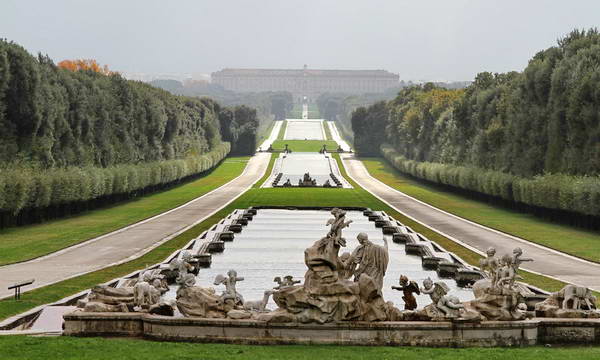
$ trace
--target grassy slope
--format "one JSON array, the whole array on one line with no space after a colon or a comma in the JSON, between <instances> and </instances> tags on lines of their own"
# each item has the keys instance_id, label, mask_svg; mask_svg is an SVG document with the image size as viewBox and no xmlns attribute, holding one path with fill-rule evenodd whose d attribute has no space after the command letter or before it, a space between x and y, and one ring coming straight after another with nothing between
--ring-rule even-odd
<instances>
[{"instance_id":1,"label":"grassy slope","mask_svg":"<svg viewBox=\"0 0 600 360\"><path fill-rule=\"evenodd\" d=\"M276 140L273 144L273 149L284 149L286 144L288 144L290 149L294 152L318 152L323 146L325 144L329 150L335 150L338 146L336 142L331 140Z\"/></svg>"},{"instance_id":2,"label":"grassy slope","mask_svg":"<svg viewBox=\"0 0 600 360\"><path fill-rule=\"evenodd\" d=\"M173 208L204 194L220 186L241 174L247 162L247 157L239 158L228 158L209 174L199 179L172 189L138 198L134 200L104 208L91 211L72 217L29 226L11 228L0 230L0 265L27 260L56 251L123 227L158 214Z\"/></svg>"},{"instance_id":3,"label":"grassy slope","mask_svg":"<svg viewBox=\"0 0 600 360\"><path fill-rule=\"evenodd\" d=\"M363 162L372 176L394 188L427 203L456 215L515 236L593 261L600 262L600 232L596 232L546 221L533 215L511 211L501 207L468 198L409 178L395 170L385 159L375 158L364 158Z\"/></svg>"},{"instance_id":4,"label":"grassy slope","mask_svg":"<svg viewBox=\"0 0 600 360\"><path fill-rule=\"evenodd\" d=\"M600 347L573 347L557 348L537 347L515 348L469 348L459 349L437 348L330 346L319 345L303 346L299 345L271 346L215 344L170 343L133 339L79 338L67 337L43 337L5 336L0 338L0 349L12 359L104 359L108 360L119 359L165 360L200 359L206 360L245 359L339 359L349 360L358 359L392 359L415 360L433 359L442 360L470 359L475 360L491 360L513 358L521 360L538 359L554 360L587 359L596 359L600 357Z\"/></svg>"}]
</instances>

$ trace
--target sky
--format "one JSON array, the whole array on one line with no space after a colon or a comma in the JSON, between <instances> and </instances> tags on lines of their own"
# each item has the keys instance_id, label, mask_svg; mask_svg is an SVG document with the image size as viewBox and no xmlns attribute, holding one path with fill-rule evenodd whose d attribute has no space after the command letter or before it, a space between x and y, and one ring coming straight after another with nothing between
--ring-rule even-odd
<instances>
[{"instance_id":1,"label":"sky","mask_svg":"<svg viewBox=\"0 0 600 360\"><path fill-rule=\"evenodd\" d=\"M251 68L300 68L305 64L314 69L383 69L399 74L402 80L428 80L432 81L471 80L480 71L503 72L523 69L535 53L556 44L556 40L576 28L600 27L600 0L410 0L253 0L117 0L92 1L44 0L0 0L0 37L16 42L33 53L43 52L57 62L64 59L92 58L116 71L150 73L208 73L228 67Z\"/></svg>"}]
</instances>

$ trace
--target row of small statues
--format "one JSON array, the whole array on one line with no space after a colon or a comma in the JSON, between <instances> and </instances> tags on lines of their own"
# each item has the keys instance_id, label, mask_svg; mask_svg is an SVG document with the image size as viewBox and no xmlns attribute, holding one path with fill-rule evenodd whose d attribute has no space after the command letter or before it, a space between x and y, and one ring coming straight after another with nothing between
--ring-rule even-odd
<instances>
[{"instance_id":1,"label":"row of small statues","mask_svg":"<svg viewBox=\"0 0 600 360\"><path fill-rule=\"evenodd\" d=\"M303 179L299 179L298 183L298 187L316 187L317 185L316 180L312 179L307 179L309 180ZM330 188L334 187L329 179L327 179L323 185L321 186L325 188ZM282 187L291 187L293 186L289 178L282 184Z\"/></svg>"}]
</instances>

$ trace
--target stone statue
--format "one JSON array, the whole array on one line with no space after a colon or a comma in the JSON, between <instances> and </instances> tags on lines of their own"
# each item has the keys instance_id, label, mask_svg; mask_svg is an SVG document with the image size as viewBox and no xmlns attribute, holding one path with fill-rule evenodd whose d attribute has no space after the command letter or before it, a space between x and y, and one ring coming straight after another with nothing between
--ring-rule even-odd
<instances>
[{"instance_id":1,"label":"stone statue","mask_svg":"<svg viewBox=\"0 0 600 360\"><path fill-rule=\"evenodd\" d=\"M336 245L343 247L347 246L346 245L346 241L342 238L341 234L343 229L349 226L353 221L351 220L346 221L346 213L344 210L337 208L332 208L331 213L335 218L327 220L326 226L330 226L330 229L326 237L328 239L333 239Z\"/></svg>"},{"instance_id":2,"label":"stone statue","mask_svg":"<svg viewBox=\"0 0 600 360\"><path fill-rule=\"evenodd\" d=\"M148 309L153 305L157 304L160 300L160 291L150 283L144 280L143 281L139 281L133 286L134 297L135 310Z\"/></svg>"},{"instance_id":3,"label":"stone statue","mask_svg":"<svg viewBox=\"0 0 600 360\"><path fill-rule=\"evenodd\" d=\"M597 300L590 289L575 285L570 284L563 287L560 291L553 293L545 300L535 305L535 309L537 316L550 317L581 318L600 318L600 311L597 310L596 304Z\"/></svg>"},{"instance_id":4,"label":"stone statue","mask_svg":"<svg viewBox=\"0 0 600 360\"><path fill-rule=\"evenodd\" d=\"M521 258L522 252L521 248L515 248L512 255L506 254L498 262L490 251L484 263L487 272L492 272L490 278L477 281L473 286L473 291L476 299L464 304L469 312L479 314L480 319L487 320L521 320L534 315L527 311L527 307L525 303L525 297L530 292L515 281L521 278L516 274L521 263L525 261L532 261L532 259L525 259Z\"/></svg>"},{"instance_id":5,"label":"stone statue","mask_svg":"<svg viewBox=\"0 0 600 360\"><path fill-rule=\"evenodd\" d=\"M238 277L234 269L227 272L227 276L217 275L214 282L215 285L225 285L226 289L221 295L217 295L215 289L195 286L195 278L192 273L185 276L181 285L177 292L177 307L182 314L187 317L193 316L207 318L224 318L241 319L248 318L252 315L243 309L243 298L236 290L235 286L237 281L242 281L244 278Z\"/></svg>"},{"instance_id":6,"label":"stone statue","mask_svg":"<svg viewBox=\"0 0 600 360\"><path fill-rule=\"evenodd\" d=\"M558 297L563 299L562 304L562 309L572 309L577 310L581 309L582 302L586 305L588 310L592 310L596 308L595 304L597 300L590 289L583 287L575 285L570 284L562 288L557 294Z\"/></svg>"},{"instance_id":7,"label":"stone statue","mask_svg":"<svg viewBox=\"0 0 600 360\"><path fill-rule=\"evenodd\" d=\"M194 272L194 266L190 263L193 258L191 253L188 251L183 251L180 258L176 258L172 260L169 264L169 269L177 272L177 276L175 280L176 283L181 285L183 282L186 274Z\"/></svg>"},{"instance_id":8,"label":"stone statue","mask_svg":"<svg viewBox=\"0 0 600 360\"><path fill-rule=\"evenodd\" d=\"M348 279L352 277L356 269L356 264L350 252L344 252L339 258L339 276L343 279Z\"/></svg>"},{"instance_id":9,"label":"stone statue","mask_svg":"<svg viewBox=\"0 0 600 360\"><path fill-rule=\"evenodd\" d=\"M242 277L238 277L236 271L232 269L227 272L227 276L219 275L215 276L214 285L225 285L225 290L221 296L223 302L231 301L235 306L243 304L244 300L241 294L237 292L236 288L236 284L238 281L242 281L245 279Z\"/></svg>"},{"instance_id":10,"label":"stone statue","mask_svg":"<svg viewBox=\"0 0 600 360\"><path fill-rule=\"evenodd\" d=\"M387 240L384 237L384 247L372 243L368 238L368 234L360 232L357 237L360 244L355 250L352 255L354 261L358 266L354 273L354 281L359 281L359 278L364 274L370 276L375 282L380 290L383 288L383 280L389 261Z\"/></svg>"},{"instance_id":11,"label":"stone statue","mask_svg":"<svg viewBox=\"0 0 600 360\"><path fill-rule=\"evenodd\" d=\"M496 276L497 271L500 266L499 260L495 257L496 249L492 247L489 247L486 252L487 257L480 260L480 268L489 278L493 286L495 286L497 281Z\"/></svg>"},{"instance_id":12,"label":"stone statue","mask_svg":"<svg viewBox=\"0 0 600 360\"><path fill-rule=\"evenodd\" d=\"M77 306L81 308L86 312L144 312L169 316L173 316L174 306L171 302L161 300L162 291L164 286L162 278L155 276L158 272L152 270L141 272L138 279L133 286L119 287L113 287L106 285L101 285L93 287L85 299L79 300Z\"/></svg>"},{"instance_id":13,"label":"stone statue","mask_svg":"<svg viewBox=\"0 0 600 360\"><path fill-rule=\"evenodd\" d=\"M513 250L512 263L515 273L519 270L521 263L526 262L531 262L534 260L530 258L521 258L523 252L521 248L518 247Z\"/></svg>"},{"instance_id":14,"label":"stone statue","mask_svg":"<svg viewBox=\"0 0 600 360\"><path fill-rule=\"evenodd\" d=\"M410 281L405 275L401 275L399 279L399 286L392 286L392 289L400 291L403 291L403 296L402 298L405 304L405 310L415 310L417 307L417 303L416 299L413 294L414 293L420 296L420 290L418 284L414 281Z\"/></svg>"},{"instance_id":15,"label":"stone statue","mask_svg":"<svg viewBox=\"0 0 600 360\"><path fill-rule=\"evenodd\" d=\"M336 321L382 321L396 319L399 312L391 303L386 303L381 295L381 284L369 275L370 271L363 271L354 282L348 279L352 272L347 274L349 268L353 269L352 255L345 255L342 260L338 255L340 248L345 246L345 242L342 236L342 230L352 222L345 219L345 211L333 208L331 212L334 218L328 221L327 225L331 227L327 235L305 250L305 263L307 267L303 284L283 287L273 293L273 298L278 307L275 311L259 315L257 319L263 321L277 323L295 322L306 323L324 323ZM370 257L374 252L365 246L360 253L365 269L370 269L368 261L375 261Z\"/></svg>"},{"instance_id":16,"label":"stone statue","mask_svg":"<svg viewBox=\"0 0 600 360\"><path fill-rule=\"evenodd\" d=\"M480 314L472 312L467 313L464 306L456 296L449 294L449 288L447 284L441 281L437 282L433 282L429 277L423 281L423 286L422 293L429 295L432 301L432 304L426 306L422 312L433 320L442 320L460 318L467 315L467 318L478 318Z\"/></svg>"},{"instance_id":17,"label":"stone statue","mask_svg":"<svg viewBox=\"0 0 600 360\"><path fill-rule=\"evenodd\" d=\"M437 302L437 308L442 312L443 312L446 318L456 318L460 317L461 313L460 311L465 308L465 305L461 304L459 299L453 295L445 295Z\"/></svg>"},{"instance_id":18,"label":"stone statue","mask_svg":"<svg viewBox=\"0 0 600 360\"><path fill-rule=\"evenodd\" d=\"M133 287L126 287L116 288L106 285L98 285L93 287L88 295L85 299L78 301L77 306L87 312L134 312L134 291Z\"/></svg>"},{"instance_id":19,"label":"stone statue","mask_svg":"<svg viewBox=\"0 0 600 360\"><path fill-rule=\"evenodd\" d=\"M243 306L244 310L253 311L264 312L269 310L266 310L266 306L268 302L268 300L273 293L273 291L269 290L268 290L264 292L264 294L262 300L248 301L244 302Z\"/></svg>"},{"instance_id":20,"label":"stone statue","mask_svg":"<svg viewBox=\"0 0 600 360\"><path fill-rule=\"evenodd\" d=\"M316 180L312 179L309 173L305 173L303 177L303 178L298 180L298 186L301 187L312 187L316 186Z\"/></svg>"},{"instance_id":21,"label":"stone statue","mask_svg":"<svg viewBox=\"0 0 600 360\"><path fill-rule=\"evenodd\" d=\"M292 187L292 184L289 178L288 178L284 184L281 186L286 187Z\"/></svg>"},{"instance_id":22,"label":"stone statue","mask_svg":"<svg viewBox=\"0 0 600 360\"><path fill-rule=\"evenodd\" d=\"M294 280L292 276L290 275L285 275L282 281L281 277L275 277L273 281L277 283L278 284L274 289L278 290L283 288L286 287L293 286L302 282L299 280Z\"/></svg>"}]
</instances>

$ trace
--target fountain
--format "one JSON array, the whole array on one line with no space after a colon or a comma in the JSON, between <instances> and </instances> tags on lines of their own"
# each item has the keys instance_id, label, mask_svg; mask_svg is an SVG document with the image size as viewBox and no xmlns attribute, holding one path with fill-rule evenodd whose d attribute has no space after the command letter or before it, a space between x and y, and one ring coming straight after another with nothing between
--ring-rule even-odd
<instances>
[{"instance_id":1,"label":"fountain","mask_svg":"<svg viewBox=\"0 0 600 360\"><path fill-rule=\"evenodd\" d=\"M472 268L454 255L383 213L364 209L328 209L332 216L329 220L322 209L250 209L252 218L223 254L215 253L211 268L202 269L195 275L194 256L188 251L195 248L194 241L169 261L178 260L171 266L160 265L118 282L117 286L98 286L79 304L80 309L65 316L65 334L79 336L102 335L142 336L155 339L252 343L302 343L381 344L443 346L515 345L598 341L600 311L595 309L595 299L588 289L570 285L558 292L546 295L518 281L517 270L524 259L520 248L499 258L491 248L480 269ZM450 279L439 276L437 270L422 267L415 272L411 258L434 257L456 265ZM240 209L210 231L219 231L246 212ZM481 277L460 284L460 271L478 272ZM165 292L165 270L179 272ZM408 245L417 242L423 250L420 255L408 255ZM329 227L321 238L314 236L321 232L315 227L318 222ZM339 251L353 244L358 244L353 251ZM203 242L210 232L195 240ZM277 286L267 285L271 278ZM221 293L213 286L225 288ZM303 280L293 280L303 274ZM289 271L284 277L280 271Z\"/></svg>"}]
</instances>

